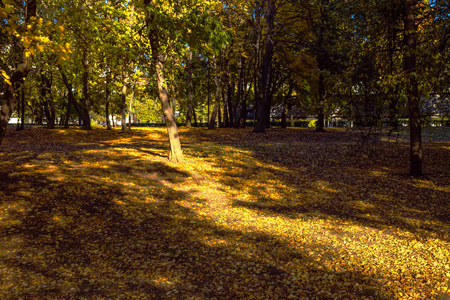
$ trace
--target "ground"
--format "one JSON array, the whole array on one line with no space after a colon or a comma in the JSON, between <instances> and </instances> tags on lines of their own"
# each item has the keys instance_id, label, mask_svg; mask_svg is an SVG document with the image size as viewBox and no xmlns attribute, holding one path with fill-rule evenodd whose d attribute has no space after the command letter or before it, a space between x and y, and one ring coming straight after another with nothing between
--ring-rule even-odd
<instances>
[{"instance_id":1,"label":"ground","mask_svg":"<svg viewBox=\"0 0 450 300\"><path fill-rule=\"evenodd\" d=\"M415 179L408 176L408 143L404 131L392 138L382 134L372 139L364 139L359 131L336 129L319 134L309 129L271 129L261 135L250 130L181 128L180 135L186 162L174 165L167 160L169 148L165 130L161 128L106 131L100 127L90 131L35 128L19 132L9 131L0 146L0 299L446 299L450 292L450 208L450 129L426 129L424 136L424 178Z\"/></svg>"}]
</instances>

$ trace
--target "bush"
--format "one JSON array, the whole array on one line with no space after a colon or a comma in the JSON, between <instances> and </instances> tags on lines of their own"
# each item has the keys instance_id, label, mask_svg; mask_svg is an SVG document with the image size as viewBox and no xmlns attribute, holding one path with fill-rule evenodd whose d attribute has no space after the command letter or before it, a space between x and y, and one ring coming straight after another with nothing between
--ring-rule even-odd
<instances>
[{"instance_id":1,"label":"bush","mask_svg":"<svg viewBox=\"0 0 450 300\"><path fill-rule=\"evenodd\" d=\"M309 120L308 127L313 128L315 128L317 124L317 120L311 120L310 122Z\"/></svg>"}]
</instances>

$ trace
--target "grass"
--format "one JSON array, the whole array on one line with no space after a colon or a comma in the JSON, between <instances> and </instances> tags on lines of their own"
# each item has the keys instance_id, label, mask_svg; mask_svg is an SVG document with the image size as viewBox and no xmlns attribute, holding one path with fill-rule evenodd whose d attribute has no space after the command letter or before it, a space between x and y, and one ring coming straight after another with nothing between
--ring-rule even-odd
<instances>
[{"instance_id":1,"label":"grass","mask_svg":"<svg viewBox=\"0 0 450 300\"><path fill-rule=\"evenodd\" d=\"M174 164L167 161L166 131L160 128L136 129L126 132L97 129L90 131L37 128L20 132L9 131L0 149L0 299L445 299L450 293L450 238L449 211L450 179L448 129L434 129L424 134L425 176L417 180L408 176L408 143L402 139L396 141L380 139L373 146L361 145L359 133L335 129L319 134L307 129L272 129L264 134L254 134L249 130L222 129L211 131L193 128L180 130L186 163Z\"/></svg>"}]
</instances>

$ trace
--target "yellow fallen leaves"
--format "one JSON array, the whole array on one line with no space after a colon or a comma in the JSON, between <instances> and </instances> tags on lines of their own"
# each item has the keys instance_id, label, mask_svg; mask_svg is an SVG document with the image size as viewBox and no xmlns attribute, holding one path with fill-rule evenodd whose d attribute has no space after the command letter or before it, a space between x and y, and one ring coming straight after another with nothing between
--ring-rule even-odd
<instances>
[{"instance_id":1,"label":"yellow fallen leaves","mask_svg":"<svg viewBox=\"0 0 450 300\"><path fill-rule=\"evenodd\" d=\"M134 130L129 132L94 130L89 132L35 129L28 132L10 132L4 141L0 166L0 298L5 299L33 298L74 299L177 299L181 298L204 299L430 299L447 292L450 285L450 252L448 223L444 217L449 204L441 200L449 191L448 170L444 168L444 147L438 147L430 166L436 171L420 182L400 175L401 167L396 158L380 157L378 162L368 162L360 157L349 158L345 150L351 146L352 134L347 132L330 132L319 136L308 130L270 130L263 137L246 130L222 130L208 131L196 128L179 130L185 149L186 163L182 165L170 163L160 155L168 148L163 129Z\"/></svg>"}]
</instances>

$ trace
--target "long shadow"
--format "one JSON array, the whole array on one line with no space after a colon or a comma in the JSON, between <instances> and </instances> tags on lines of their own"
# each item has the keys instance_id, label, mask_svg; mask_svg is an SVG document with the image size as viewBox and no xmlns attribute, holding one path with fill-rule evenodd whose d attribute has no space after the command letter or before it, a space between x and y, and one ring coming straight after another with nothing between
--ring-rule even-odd
<instances>
[{"instance_id":1,"label":"long shadow","mask_svg":"<svg viewBox=\"0 0 450 300\"><path fill-rule=\"evenodd\" d=\"M269 299L308 298L335 299L337 294L355 295L360 298L389 299L389 290L383 291L376 278L363 274L363 270L345 271L329 270L307 254L310 248L301 253L281 237L259 232L247 232L225 228L198 214L182 203L204 201L184 192L174 190L170 184L184 182L189 174L159 162L145 162L125 157L105 170L96 164L98 157L87 156L79 161L91 160L91 164L79 164L75 169L63 164L47 163L52 172L45 172L36 163L30 167L16 166L11 169L1 169L2 219L0 226L0 268L2 275L0 282L0 295L2 299L96 299L100 298L177 299L243 299L248 298ZM109 161L116 157L103 157Z\"/></svg>"},{"instance_id":2,"label":"long shadow","mask_svg":"<svg viewBox=\"0 0 450 300\"><path fill-rule=\"evenodd\" d=\"M253 135L244 131L242 140L222 143L218 140L214 140L217 146L212 154L203 149L197 149L207 157L212 157L216 167L222 170L219 181L233 190L244 190L252 195L257 201L243 201L237 198L235 205L255 209L267 214L282 214L291 217L301 214L313 214L334 217L366 226L382 229L395 227L412 233L421 239L438 238L446 241L450 241L450 205L448 201L448 193L443 188L449 186L450 170L446 168L448 155L446 148L436 148L426 149L434 159L431 165L433 169L424 179L429 182L418 186L416 181L396 171L408 165L406 154L408 150L406 145L399 145L393 150L386 144L376 159L361 156L349 156L350 151L334 151L338 148L346 147L351 150L358 137L352 132L328 132L324 134L317 134L306 131L283 131L276 130L265 134L264 143L252 143ZM279 194L291 199L284 187L288 187L301 195L297 202L287 203L270 197L269 184ZM246 150L250 154L241 158L235 158L233 163L224 163L230 155L225 151L215 151L224 145ZM251 186L252 178L266 172L266 185ZM283 187L274 187L269 180L277 180ZM385 170L383 175L377 175L369 169ZM319 202L304 201L306 197L317 198ZM389 151L391 158L386 158L382 156ZM237 132L235 139L241 136ZM315 155L304 155L309 152ZM371 159L373 163L366 163Z\"/></svg>"}]
</instances>

